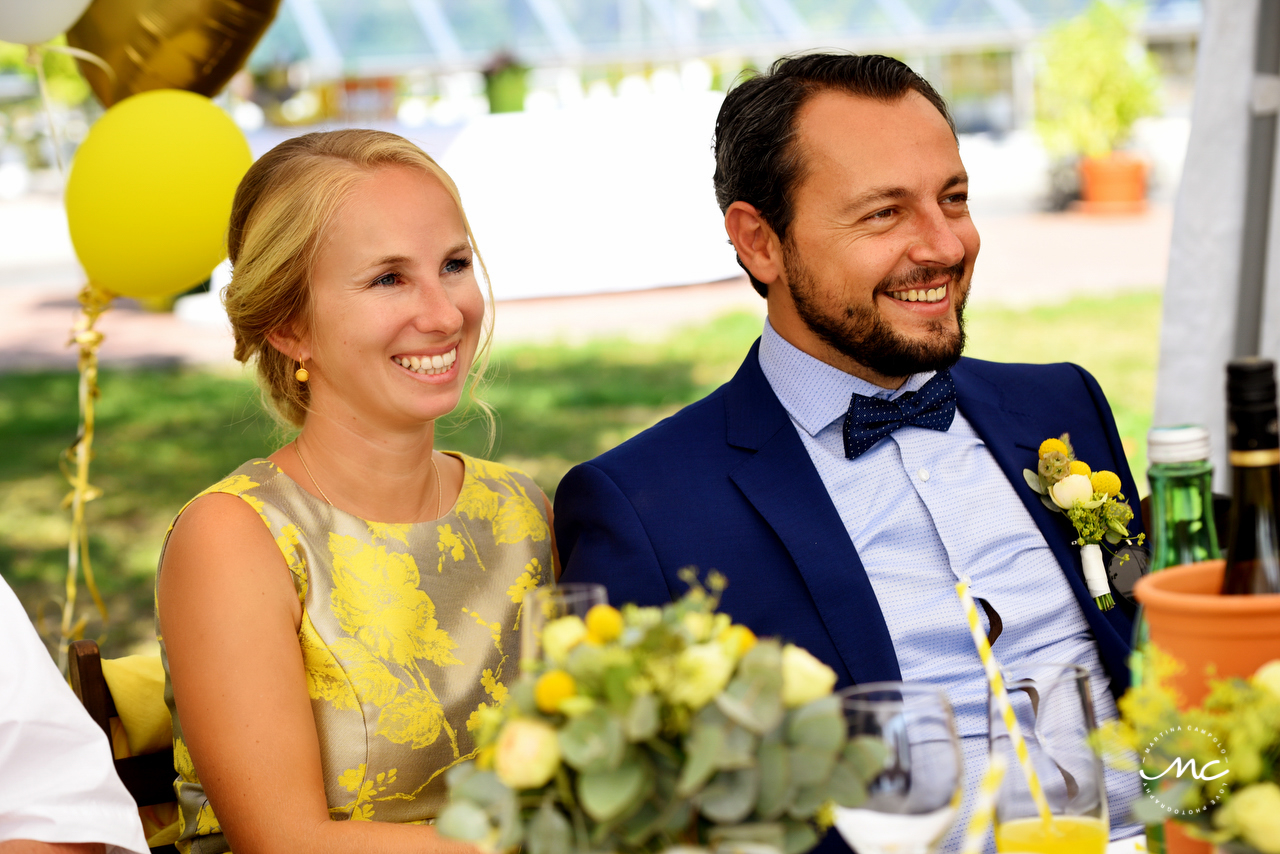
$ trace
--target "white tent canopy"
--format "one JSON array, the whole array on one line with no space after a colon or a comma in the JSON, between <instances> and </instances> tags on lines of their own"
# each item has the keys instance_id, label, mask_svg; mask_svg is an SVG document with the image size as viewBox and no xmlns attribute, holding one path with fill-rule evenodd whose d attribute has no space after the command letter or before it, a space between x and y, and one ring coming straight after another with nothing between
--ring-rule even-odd
<instances>
[{"instance_id":1,"label":"white tent canopy","mask_svg":"<svg viewBox=\"0 0 1280 854\"><path fill-rule=\"evenodd\" d=\"M1213 436L1217 490L1226 491L1225 363L1236 356L1263 355L1280 361L1280 216L1271 214L1277 200L1277 112L1280 107L1280 0L1206 0L1198 60L1191 135L1175 211L1169 273L1166 287L1154 424L1158 426L1186 423L1205 424Z\"/></svg>"}]
</instances>

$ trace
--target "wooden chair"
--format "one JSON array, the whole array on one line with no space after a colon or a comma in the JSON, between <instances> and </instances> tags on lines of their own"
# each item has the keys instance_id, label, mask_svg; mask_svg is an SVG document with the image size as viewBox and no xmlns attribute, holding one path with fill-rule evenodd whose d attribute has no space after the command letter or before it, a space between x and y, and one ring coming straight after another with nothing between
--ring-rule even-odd
<instances>
[{"instance_id":1,"label":"wooden chair","mask_svg":"<svg viewBox=\"0 0 1280 854\"><path fill-rule=\"evenodd\" d=\"M117 716L115 704L102 672L99 648L94 640L82 640L71 643L69 653L69 672L72 689L110 742L110 718ZM168 803L175 800L173 785L176 775L174 768L174 753L172 747L158 752L114 760L115 768L124 785L139 807ZM153 854L177 854L176 847L170 845L150 849Z\"/></svg>"}]
</instances>

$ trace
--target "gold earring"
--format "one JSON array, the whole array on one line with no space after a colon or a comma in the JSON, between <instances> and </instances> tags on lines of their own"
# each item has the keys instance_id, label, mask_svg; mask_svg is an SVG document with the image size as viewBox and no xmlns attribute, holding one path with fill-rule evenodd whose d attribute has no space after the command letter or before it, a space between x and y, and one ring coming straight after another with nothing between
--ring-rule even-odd
<instances>
[{"instance_id":1,"label":"gold earring","mask_svg":"<svg viewBox=\"0 0 1280 854\"><path fill-rule=\"evenodd\" d=\"M295 372L295 378L300 383L306 383L309 378L309 373L303 366L302 360L298 360L298 368Z\"/></svg>"}]
</instances>

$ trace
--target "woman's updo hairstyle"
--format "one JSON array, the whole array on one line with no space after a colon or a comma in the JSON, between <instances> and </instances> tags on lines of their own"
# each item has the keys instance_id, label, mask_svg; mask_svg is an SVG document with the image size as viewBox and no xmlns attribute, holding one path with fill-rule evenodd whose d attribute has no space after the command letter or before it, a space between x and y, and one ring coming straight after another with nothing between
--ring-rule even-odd
<instances>
[{"instance_id":1,"label":"woman's updo hairstyle","mask_svg":"<svg viewBox=\"0 0 1280 854\"><path fill-rule=\"evenodd\" d=\"M401 166L419 169L437 178L455 202L485 280L490 310L493 303L486 270L454 181L430 156L408 140L390 133L363 128L306 134L283 142L257 160L244 176L235 194L228 233L228 253L234 274L224 293L224 303L235 336L234 358L245 364L256 357L258 376L266 397L277 416L294 427L301 427L309 406L309 387L295 379L296 363L269 343L268 334L291 325L295 328L311 328L311 273L324 235L353 186L378 167ZM492 327L492 311L486 310L481 344L472 366L469 394L485 368Z\"/></svg>"}]
</instances>

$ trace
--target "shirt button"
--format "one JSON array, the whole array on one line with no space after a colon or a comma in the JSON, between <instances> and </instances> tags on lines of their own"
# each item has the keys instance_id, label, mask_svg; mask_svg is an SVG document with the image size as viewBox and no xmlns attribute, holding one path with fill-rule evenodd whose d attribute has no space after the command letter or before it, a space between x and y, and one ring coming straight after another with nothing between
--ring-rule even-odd
<instances>
[{"instance_id":1,"label":"shirt button","mask_svg":"<svg viewBox=\"0 0 1280 854\"><path fill-rule=\"evenodd\" d=\"M930 476L930 472L926 468L921 468L918 472L919 479L923 482L927 482Z\"/></svg>"}]
</instances>

